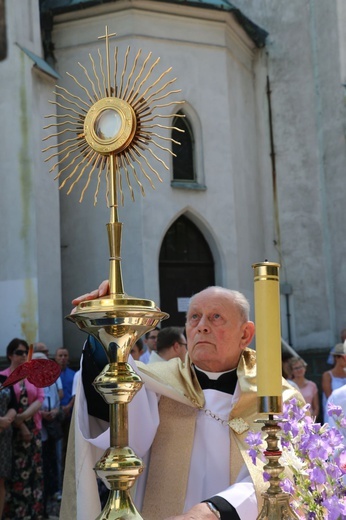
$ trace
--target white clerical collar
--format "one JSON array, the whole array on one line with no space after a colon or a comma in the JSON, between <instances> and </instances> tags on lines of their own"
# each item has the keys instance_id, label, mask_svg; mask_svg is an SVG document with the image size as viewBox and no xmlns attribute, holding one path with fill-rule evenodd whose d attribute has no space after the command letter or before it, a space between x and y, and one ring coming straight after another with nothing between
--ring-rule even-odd
<instances>
[{"instance_id":1,"label":"white clerical collar","mask_svg":"<svg viewBox=\"0 0 346 520\"><path fill-rule=\"evenodd\" d=\"M208 378L212 380L216 380L221 376L224 374L229 373L230 373L236 370L236 368L235 368L231 370L220 372L212 372L206 371L201 369L195 365L194 365L196 370L202 372L207 375Z\"/></svg>"}]
</instances>

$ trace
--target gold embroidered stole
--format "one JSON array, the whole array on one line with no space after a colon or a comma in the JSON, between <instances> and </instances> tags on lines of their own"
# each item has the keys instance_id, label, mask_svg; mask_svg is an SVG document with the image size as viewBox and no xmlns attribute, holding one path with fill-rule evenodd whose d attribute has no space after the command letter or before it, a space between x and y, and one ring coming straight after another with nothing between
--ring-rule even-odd
<instances>
[{"instance_id":1,"label":"gold embroidered stole","mask_svg":"<svg viewBox=\"0 0 346 520\"><path fill-rule=\"evenodd\" d=\"M168 517L175 516L183 512L188 481L191 454L193 445L197 409L178 402L164 396L160 400L159 406L160 416L160 423L151 451L147 483L142 512L144 518L152 520L161 520Z\"/></svg>"}]
</instances>

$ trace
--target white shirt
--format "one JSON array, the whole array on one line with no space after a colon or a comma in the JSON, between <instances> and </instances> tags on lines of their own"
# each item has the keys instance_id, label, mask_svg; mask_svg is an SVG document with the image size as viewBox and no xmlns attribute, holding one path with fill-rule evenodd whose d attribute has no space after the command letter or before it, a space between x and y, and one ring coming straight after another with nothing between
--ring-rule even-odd
<instances>
[{"instance_id":1,"label":"white shirt","mask_svg":"<svg viewBox=\"0 0 346 520\"><path fill-rule=\"evenodd\" d=\"M75 374L74 376L72 388L72 396L75 396L77 392L77 389L81 375L81 369L79 369Z\"/></svg>"},{"instance_id":2,"label":"white shirt","mask_svg":"<svg viewBox=\"0 0 346 520\"><path fill-rule=\"evenodd\" d=\"M146 364L150 363L149 362L150 356L151 352L150 354L149 350L146 350L140 357L140 361Z\"/></svg>"},{"instance_id":3,"label":"white shirt","mask_svg":"<svg viewBox=\"0 0 346 520\"><path fill-rule=\"evenodd\" d=\"M165 362L166 360L160 356L157 352L153 350L150 355L148 363L149 364L157 362Z\"/></svg>"}]
</instances>

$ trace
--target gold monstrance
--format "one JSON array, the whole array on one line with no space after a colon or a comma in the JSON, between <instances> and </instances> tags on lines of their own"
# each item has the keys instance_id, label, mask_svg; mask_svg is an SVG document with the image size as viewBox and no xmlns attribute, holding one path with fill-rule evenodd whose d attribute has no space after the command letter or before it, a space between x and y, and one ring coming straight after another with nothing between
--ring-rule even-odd
<instances>
[{"instance_id":1,"label":"gold monstrance","mask_svg":"<svg viewBox=\"0 0 346 520\"><path fill-rule=\"evenodd\" d=\"M121 72L118 76L118 50L115 46L112 67L109 49L109 38L116 34L109 34L106 26L105 35L100 37L106 41L106 72L98 49L99 74L93 57L89 54L92 72L90 76L86 68L80 64L87 81L87 87L83 86L73 75L68 74L83 91L87 101L58 86L55 93L59 101L51 102L67 112L62 115L48 115L62 120L56 124L63 129L49 136L62 139L57 150L46 161L60 154L60 158L51 170L60 169L56 179L68 174L60 184L61 189L70 181L69 193L88 170L86 181L81 193L81 202L93 175L97 171L97 187L93 198L96 205L101 175L104 170L107 182L107 199L110 210L110 221L107 225L110 257L110 295L100 299L82 302L68 319L76 323L80 329L90 334L102 343L109 362L94 381L95 388L110 406L110 446L96 464L95 471L110 491L107 504L96 520L135 519L142 518L134 506L129 491L144 468L142 462L128 445L128 413L127 406L142 385L142 381L127 362L131 348L141 336L167 317L152 301L129 296L124 292L121 268L121 240L122 224L117 220L118 192L123 205L122 173L124 175L133 200L134 192L131 183L132 176L144 196L145 192L136 170L136 166L154 189L151 174L162 180L151 162L158 161L168 170L164 161L155 154L149 144L172 154L171 150L158 143L157 139L173 142L171 138L154 131L174 129L157 123L159 118L171 119L179 114L162 115L154 113L155 110L183 103L183 101L170 101L159 104L154 104L179 92L169 87L176 79L164 80L171 69L166 70L148 85L159 59L151 63L151 53L138 65L141 60L141 49L135 56L131 70L127 71L130 52L130 46L126 51ZM63 139L62 135L74 132L76 137ZM54 144L43 151L55 150Z\"/></svg>"}]
</instances>

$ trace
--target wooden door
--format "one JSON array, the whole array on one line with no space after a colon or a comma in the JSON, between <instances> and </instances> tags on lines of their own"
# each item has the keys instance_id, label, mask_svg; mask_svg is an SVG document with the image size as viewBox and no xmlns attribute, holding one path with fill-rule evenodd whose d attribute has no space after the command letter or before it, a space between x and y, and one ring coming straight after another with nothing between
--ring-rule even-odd
<instances>
[{"instance_id":1,"label":"wooden door","mask_svg":"<svg viewBox=\"0 0 346 520\"><path fill-rule=\"evenodd\" d=\"M195 293L215 283L214 270L214 261L208 244L201 232L194 223L185 216L180 216L172 225L167 232L161 247L159 261L160 305L161 309L170 314L170 318L162 322L162 327L174 325L185 326L185 317L188 300Z\"/></svg>"}]
</instances>

